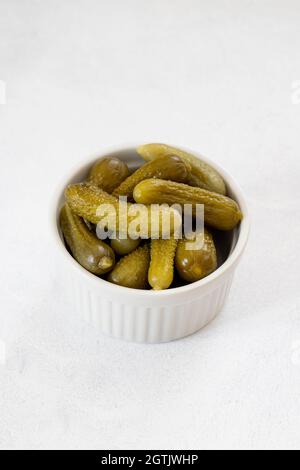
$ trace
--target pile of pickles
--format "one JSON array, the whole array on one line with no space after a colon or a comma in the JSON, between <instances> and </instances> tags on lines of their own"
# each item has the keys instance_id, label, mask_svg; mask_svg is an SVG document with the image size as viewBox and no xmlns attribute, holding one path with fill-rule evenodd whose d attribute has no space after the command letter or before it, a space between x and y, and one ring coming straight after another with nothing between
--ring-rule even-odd
<instances>
[{"instance_id":1,"label":"pile of pickles","mask_svg":"<svg viewBox=\"0 0 300 470\"><path fill-rule=\"evenodd\" d=\"M125 162L114 156L105 157L96 162L84 182L69 185L65 191L65 203L60 214L60 226L67 246L70 252L80 265L96 276L101 276L109 282L128 288L161 290L175 287L198 281L216 270L218 266L217 252L212 232L229 231L235 228L242 218L242 213L237 203L226 195L226 185L220 174L208 164L187 152L164 144L147 144L136 148L137 152L146 162L131 174ZM145 234L141 231L139 239L133 239L117 233L115 238L105 242L97 237L96 227L100 220L98 208L103 204L109 204L119 213L119 196L126 196L128 210L137 203L146 205L149 228ZM182 207L190 203L195 217L197 204L204 204L204 216L205 228L200 248L190 249L190 238L177 239L173 236L164 240L164 227L159 223L157 235L151 239L149 231L151 227L150 208L152 204L162 205L156 210L169 212L172 234L178 229L178 219L171 206L177 204Z\"/></svg>"}]
</instances>

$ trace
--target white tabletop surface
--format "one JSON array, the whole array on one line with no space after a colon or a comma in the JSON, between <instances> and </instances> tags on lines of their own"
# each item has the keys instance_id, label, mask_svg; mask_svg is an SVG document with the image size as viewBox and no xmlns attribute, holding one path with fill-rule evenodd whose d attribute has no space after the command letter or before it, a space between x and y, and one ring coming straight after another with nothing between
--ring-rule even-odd
<instances>
[{"instance_id":1,"label":"white tabletop surface","mask_svg":"<svg viewBox=\"0 0 300 470\"><path fill-rule=\"evenodd\" d=\"M300 448L300 296L299 292L300 186L300 3L296 0L236 0L74 1L0 0L0 150L1 174L0 194L1 222L0 319L0 448L191 449ZM57 182L80 160L111 145L133 141L161 141L194 148L213 159L234 175L247 195L252 218L252 230L246 253L238 269L228 303L220 316L204 330L186 339L163 345L140 345L123 343L100 335L88 325L82 324L65 300L63 283L48 228L49 206Z\"/></svg>"}]
</instances>

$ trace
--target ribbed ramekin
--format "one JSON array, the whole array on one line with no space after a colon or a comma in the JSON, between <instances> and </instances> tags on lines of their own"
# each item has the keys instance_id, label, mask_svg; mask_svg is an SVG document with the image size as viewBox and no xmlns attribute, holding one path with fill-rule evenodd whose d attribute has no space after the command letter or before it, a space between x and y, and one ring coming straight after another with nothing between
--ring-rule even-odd
<instances>
[{"instance_id":1,"label":"ribbed ramekin","mask_svg":"<svg viewBox=\"0 0 300 470\"><path fill-rule=\"evenodd\" d=\"M131 289L115 285L95 276L87 271L74 260L65 247L58 221L59 212L64 202L64 189L70 183L83 180L91 166L97 159L108 155L115 155L127 162L130 167L137 167L142 161L135 150L136 146L125 146L106 150L87 160L70 173L68 178L64 179L57 189L52 210L51 223L57 250L60 273L65 284L66 297L80 313L83 319L92 324L98 331L110 336L129 341L147 343L155 343L166 342L192 334L211 322L222 309L226 301L232 282L233 275L246 245L249 231L249 215L244 197L238 185L228 173L205 157L194 151L191 152L217 169L223 177L226 183L229 195L237 201L243 213L243 220L233 233L229 255L223 264L214 272L200 281L184 286L158 292L156 291Z\"/></svg>"}]
</instances>

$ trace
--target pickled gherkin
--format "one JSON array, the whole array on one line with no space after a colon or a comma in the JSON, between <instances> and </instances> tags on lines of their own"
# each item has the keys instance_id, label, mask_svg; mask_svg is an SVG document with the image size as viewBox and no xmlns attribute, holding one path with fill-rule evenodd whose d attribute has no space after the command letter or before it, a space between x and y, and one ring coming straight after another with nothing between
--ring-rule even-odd
<instances>
[{"instance_id":1,"label":"pickled gherkin","mask_svg":"<svg viewBox=\"0 0 300 470\"><path fill-rule=\"evenodd\" d=\"M108 193L112 193L115 188L119 186L122 181L126 179L129 175L129 170L125 162L116 157L107 157L99 160L94 164L88 176L87 180L102 189Z\"/></svg>"},{"instance_id":2,"label":"pickled gherkin","mask_svg":"<svg viewBox=\"0 0 300 470\"><path fill-rule=\"evenodd\" d=\"M212 236L209 231L205 229L204 233L200 234L202 235L200 247L195 246L193 249L193 244L196 244L197 240L193 242L187 239L179 240L175 257L175 261L176 269L180 277L189 283L197 281L207 276L217 268L217 255L216 250ZM200 242L200 238L198 233L197 235L199 244Z\"/></svg>"},{"instance_id":3,"label":"pickled gherkin","mask_svg":"<svg viewBox=\"0 0 300 470\"><path fill-rule=\"evenodd\" d=\"M124 180L113 192L113 196L127 196L129 200L132 200L133 192L134 188L137 184L145 179L153 178L157 178L180 182L187 182L191 168L189 163L185 163L180 157L173 155L166 155L165 157L156 159L145 164L138 169L131 175Z\"/></svg>"},{"instance_id":4,"label":"pickled gherkin","mask_svg":"<svg viewBox=\"0 0 300 470\"><path fill-rule=\"evenodd\" d=\"M109 274L107 280L113 283L124 287L128 287L138 289L146 289L148 284L147 280L150 258L149 248L147 244L143 246L138 248L134 251L121 259L115 266L113 270Z\"/></svg>"},{"instance_id":5,"label":"pickled gherkin","mask_svg":"<svg viewBox=\"0 0 300 470\"><path fill-rule=\"evenodd\" d=\"M121 256L127 255L128 254L135 250L139 245L141 240L139 239L135 239L135 240L128 237L124 238L119 237L121 236L116 236L115 238L111 240L111 246L115 252L116 253Z\"/></svg>"},{"instance_id":6,"label":"pickled gherkin","mask_svg":"<svg viewBox=\"0 0 300 470\"><path fill-rule=\"evenodd\" d=\"M97 224L100 219L97 213L98 207L103 204L110 204L114 207L118 203L117 199L100 188L92 184L86 183L78 183L76 184L70 184L65 190L65 196L66 200L73 212L82 217L86 220L93 224Z\"/></svg>"},{"instance_id":7,"label":"pickled gherkin","mask_svg":"<svg viewBox=\"0 0 300 470\"><path fill-rule=\"evenodd\" d=\"M94 233L92 233L86 225L83 219L78 216L71 211L70 207L66 204L62 209L60 215L60 224L66 243L75 259L85 268L92 273L97 275L101 275L107 272L113 268L115 261L114 251L105 243L97 238Z\"/></svg>"},{"instance_id":8,"label":"pickled gherkin","mask_svg":"<svg viewBox=\"0 0 300 470\"><path fill-rule=\"evenodd\" d=\"M92 223L97 224L104 220L107 222L107 229L116 232L126 232L130 234L130 230L141 213L141 222L139 225L140 230L139 234L140 238L164 238L166 235L175 233L181 226L181 216L178 211L167 206L155 207L142 206L123 202L121 207L118 199L95 186L88 183L79 183L69 185L65 191L65 198L70 207L76 214ZM170 222L170 227L163 224L167 218ZM126 217L126 223L121 225L122 216ZM154 224L153 220L159 222Z\"/></svg>"},{"instance_id":9,"label":"pickled gherkin","mask_svg":"<svg viewBox=\"0 0 300 470\"><path fill-rule=\"evenodd\" d=\"M178 240L173 237L168 240L164 240L160 239L156 240L151 240L151 260L148 275L148 279L149 283L154 290L168 289L171 285L173 281L174 271L174 258Z\"/></svg>"},{"instance_id":10,"label":"pickled gherkin","mask_svg":"<svg viewBox=\"0 0 300 470\"><path fill-rule=\"evenodd\" d=\"M165 144L157 143L153 143L140 146L137 149L138 154L142 156L146 161L150 161L162 157L169 155L176 155L178 156L191 165L191 172L189 178L188 185L195 186L205 189L225 195L226 193L226 188L224 180L216 170L207 163L186 151Z\"/></svg>"},{"instance_id":11,"label":"pickled gherkin","mask_svg":"<svg viewBox=\"0 0 300 470\"><path fill-rule=\"evenodd\" d=\"M238 205L234 200L226 196L199 188L189 186L185 184L157 179L149 179L143 181L136 186L134 190L134 198L136 202L144 204L160 204L164 203L173 204L180 204L182 207L185 204L192 204L193 215L196 215L196 204L204 204L204 215L205 223L220 230L231 230L237 225L242 218L242 214Z\"/></svg>"}]
</instances>

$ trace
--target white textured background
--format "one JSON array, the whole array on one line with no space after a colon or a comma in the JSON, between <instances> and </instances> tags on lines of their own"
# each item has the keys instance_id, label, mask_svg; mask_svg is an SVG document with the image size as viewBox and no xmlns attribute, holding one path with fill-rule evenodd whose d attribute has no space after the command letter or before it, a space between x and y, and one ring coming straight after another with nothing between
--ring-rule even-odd
<instances>
[{"instance_id":1,"label":"white textured background","mask_svg":"<svg viewBox=\"0 0 300 470\"><path fill-rule=\"evenodd\" d=\"M0 79L6 83L6 104L0 104L1 219L0 295L0 448L205 448L299 448L300 404L300 296L299 292L300 186L300 93L292 88L300 86L300 7L299 0L242 0L68 1L0 0ZM64 300L64 286L56 267L56 256L48 230L49 203L55 183L78 161L104 147L126 141L164 141L197 149L223 166L234 175L247 194L252 216L252 232L247 251L237 274L229 301L222 315L203 331L189 338L169 344L150 346L128 344L100 336L90 327L81 324Z\"/></svg>"}]
</instances>

